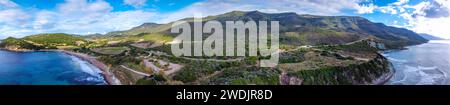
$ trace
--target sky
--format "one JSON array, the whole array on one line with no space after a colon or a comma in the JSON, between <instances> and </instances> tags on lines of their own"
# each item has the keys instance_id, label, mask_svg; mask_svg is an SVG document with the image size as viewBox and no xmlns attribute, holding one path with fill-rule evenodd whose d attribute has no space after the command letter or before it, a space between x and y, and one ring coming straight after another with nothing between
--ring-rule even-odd
<instances>
[{"instance_id":1,"label":"sky","mask_svg":"<svg viewBox=\"0 0 450 105\"><path fill-rule=\"evenodd\" d=\"M360 16L368 19L374 22L379 22L391 26L406 28L414 31L418 33L426 33L445 38L450 38L450 0L0 0L0 39L8 37L20 37L42 33L65 33L85 35L98 33L102 34L113 31L126 30L131 28L148 22L159 23L166 23L178 20L187 17L216 15L236 10L243 11L252 11L256 10L269 13L291 12L295 12L299 14L306 14L330 16Z\"/></svg>"}]
</instances>

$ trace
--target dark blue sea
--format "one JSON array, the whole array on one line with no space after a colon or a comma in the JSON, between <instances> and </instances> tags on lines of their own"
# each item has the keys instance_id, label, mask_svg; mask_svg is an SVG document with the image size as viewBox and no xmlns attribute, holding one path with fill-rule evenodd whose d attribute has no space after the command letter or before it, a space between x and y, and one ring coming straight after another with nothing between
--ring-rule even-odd
<instances>
[{"instance_id":1,"label":"dark blue sea","mask_svg":"<svg viewBox=\"0 0 450 105\"><path fill-rule=\"evenodd\" d=\"M76 57L72 56L59 52L12 52L8 51L0 50L0 85L105 85L106 83L99 69L91 64Z\"/></svg>"}]
</instances>

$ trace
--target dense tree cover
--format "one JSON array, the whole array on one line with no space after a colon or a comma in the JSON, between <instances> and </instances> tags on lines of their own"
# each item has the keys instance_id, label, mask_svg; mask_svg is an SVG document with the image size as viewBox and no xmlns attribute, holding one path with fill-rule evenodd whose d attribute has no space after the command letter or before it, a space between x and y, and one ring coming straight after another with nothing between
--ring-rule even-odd
<instances>
[{"instance_id":1,"label":"dense tree cover","mask_svg":"<svg viewBox=\"0 0 450 105\"><path fill-rule=\"evenodd\" d=\"M272 68L249 67L241 68L231 67L233 68L228 68L223 71L219 76L213 77L207 81L203 81L202 85L203 84L216 85L247 85L251 84L260 85L278 85L279 83L279 79L280 71L276 69Z\"/></svg>"}]
</instances>

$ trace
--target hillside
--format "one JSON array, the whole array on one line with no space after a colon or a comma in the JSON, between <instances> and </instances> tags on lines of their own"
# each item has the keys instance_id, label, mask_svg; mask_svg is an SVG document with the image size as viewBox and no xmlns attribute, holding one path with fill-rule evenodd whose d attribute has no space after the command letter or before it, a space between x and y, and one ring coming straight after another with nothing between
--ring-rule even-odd
<instances>
[{"instance_id":1,"label":"hillside","mask_svg":"<svg viewBox=\"0 0 450 105\"><path fill-rule=\"evenodd\" d=\"M61 48L59 49L72 48L76 48L81 46L87 43L88 42L84 39L75 35L71 35L62 33L53 33L51 34L41 34L28 36L20 39L14 38L9 38L5 39L2 43L3 44L2 48L4 48L8 46L15 46L19 48L27 49L31 50L42 49L42 48L47 49L54 49Z\"/></svg>"},{"instance_id":2,"label":"hillside","mask_svg":"<svg viewBox=\"0 0 450 105\"><path fill-rule=\"evenodd\" d=\"M223 23L226 21L279 21L280 25L280 41L283 46L314 45L329 44L341 44L371 37L377 38L383 41L388 48L397 48L409 45L419 44L427 42L427 39L422 38L421 36L414 32L406 29L387 26L381 23L374 23L362 17L348 16L325 16L305 15L301 15L294 13L264 13L257 11L244 12L240 11L235 11L219 15L205 17L203 21L216 20ZM108 33L107 35L115 36L132 35L137 35L141 33L162 33L166 35L174 36L175 35L170 33L170 27L172 23L162 24L147 23L132 29L118 32ZM193 18L186 18L185 21L191 22Z\"/></svg>"},{"instance_id":3,"label":"hillside","mask_svg":"<svg viewBox=\"0 0 450 105\"><path fill-rule=\"evenodd\" d=\"M82 41L84 42L86 41L82 38L76 37L72 35L61 33L57 33L53 34L41 34L28 36L22 39L26 40L31 41L35 43L46 45L59 44L72 45L76 45L77 40L78 41Z\"/></svg>"},{"instance_id":4,"label":"hillside","mask_svg":"<svg viewBox=\"0 0 450 105\"><path fill-rule=\"evenodd\" d=\"M149 23L145 23L141 25L133 28L129 30L125 31L120 31L110 32L105 35L108 36L115 36L126 35L124 36L129 35L137 35L143 33L153 33L158 31L159 30L163 30L161 29L157 29L163 24Z\"/></svg>"},{"instance_id":5,"label":"hillside","mask_svg":"<svg viewBox=\"0 0 450 105\"><path fill-rule=\"evenodd\" d=\"M2 39L2 43L0 43L0 47L3 48L14 51L20 51L33 50L37 50L42 48L43 47L36 46L21 39L13 38L14 37L9 37L7 38L3 40Z\"/></svg>"}]
</instances>

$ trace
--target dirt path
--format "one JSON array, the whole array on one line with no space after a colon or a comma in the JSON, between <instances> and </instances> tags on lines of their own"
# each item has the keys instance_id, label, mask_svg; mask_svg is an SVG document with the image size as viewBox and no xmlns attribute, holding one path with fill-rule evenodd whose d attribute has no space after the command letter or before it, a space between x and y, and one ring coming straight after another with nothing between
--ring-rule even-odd
<instances>
[{"instance_id":1,"label":"dirt path","mask_svg":"<svg viewBox=\"0 0 450 105\"><path fill-rule=\"evenodd\" d=\"M120 65L121 67L125 69L140 75L142 76L146 76L147 77L152 75L148 74L134 70L123 65Z\"/></svg>"}]
</instances>

